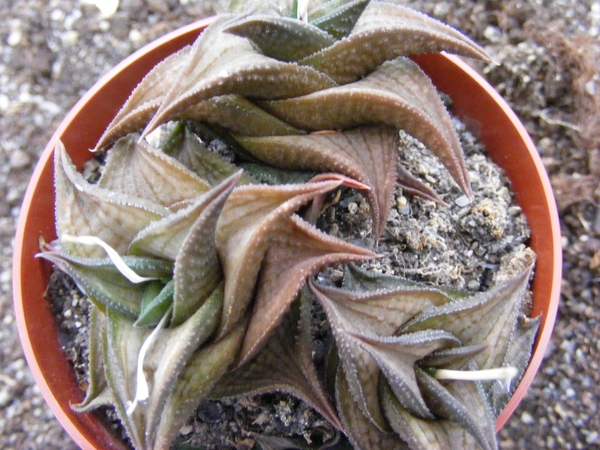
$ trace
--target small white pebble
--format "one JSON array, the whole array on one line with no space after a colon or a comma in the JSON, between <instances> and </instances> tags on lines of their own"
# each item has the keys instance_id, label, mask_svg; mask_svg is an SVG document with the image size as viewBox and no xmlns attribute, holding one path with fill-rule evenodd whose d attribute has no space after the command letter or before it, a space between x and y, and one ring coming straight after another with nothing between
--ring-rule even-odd
<instances>
[{"instance_id":1,"label":"small white pebble","mask_svg":"<svg viewBox=\"0 0 600 450\"><path fill-rule=\"evenodd\" d=\"M143 38L143 36L142 34L139 30L133 29L129 32L129 39L132 43L137 44L141 42Z\"/></svg>"},{"instance_id":2,"label":"small white pebble","mask_svg":"<svg viewBox=\"0 0 600 450\"><path fill-rule=\"evenodd\" d=\"M593 96L594 96L596 92L595 81L593 80L589 80L585 85L585 90L588 95Z\"/></svg>"},{"instance_id":3,"label":"small white pebble","mask_svg":"<svg viewBox=\"0 0 600 450\"><path fill-rule=\"evenodd\" d=\"M588 433L586 437L586 443L591 445L592 444L596 444L600 439L600 435L599 433L595 431L592 431Z\"/></svg>"},{"instance_id":4,"label":"small white pebble","mask_svg":"<svg viewBox=\"0 0 600 450\"><path fill-rule=\"evenodd\" d=\"M12 47L19 45L21 43L23 35L22 36L22 31L18 29L16 29L11 31L7 39L7 44Z\"/></svg>"},{"instance_id":5,"label":"small white pebble","mask_svg":"<svg viewBox=\"0 0 600 450\"><path fill-rule=\"evenodd\" d=\"M457 206L462 207L464 207L470 204L471 203L469 199L466 195L462 195L454 200L454 202Z\"/></svg>"},{"instance_id":6,"label":"small white pebble","mask_svg":"<svg viewBox=\"0 0 600 450\"><path fill-rule=\"evenodd\" d=\"M72 46L76 44L79 38L79 34L77 31L73 30L68 30L60 34L60 39L64 46Z\"/></svg>"},{"instance_id":7,"label":"small white pebble","mask_svg":"<svg viewBox=\"0 0 600 450\"><path fill-rule=\"evenodd\" d=\"M184 436L191 434L193 432L193 428L192 426L188 424L189 425L184 425L180 430L180 434Z\"/></svg>"},{"instance_id":8,"label":"small white pebble","mask_svg":"<svg viewBox=\"0 0 600 450\"><path fill-rule=\"evenodd\" d=\"M521 422L527 425L530 425L534 423L536 421L535 420L531 414L529 412L525 411L521 414Z\"/></svg>"},{"instance_id":9,"label":"small white pebble","mask_svg":"<svg viewBox=\"0 0 600 450\"><path fill-rule=\"evenodd\" d=\"M495 26L489 25L488 25L484 31L484 37L493 43L498 43L502 38L502 33L501 29Z\"/></svg>"}]
</instances>

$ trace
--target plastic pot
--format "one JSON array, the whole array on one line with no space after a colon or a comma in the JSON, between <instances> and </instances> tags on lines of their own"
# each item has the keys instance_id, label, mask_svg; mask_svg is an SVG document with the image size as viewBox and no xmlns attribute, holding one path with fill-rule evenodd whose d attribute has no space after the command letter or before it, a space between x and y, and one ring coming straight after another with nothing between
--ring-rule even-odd
<instances>
[{"instance_id":1,"label":"plastic pot","mask_svg":"<svg viewBox=\"0 0 600 450\"><path fill-rule=\"evenodd\" d=\"M13 286L14 304L20 338L30 368L43 396L62 425L81 448L113 449L126 447L94 414L79 414L72 411L69 404L80 402L83 397L70 365L60 346L57 325L44 296L51 270L48 264L33 257L39 250L40 237L49 242L55 238L52 152L58 139L63 141L74 163L79 167L91 157L89 152L134 88L154 65L170 54L195 40L198 35L214 19L206 19L177 30L146 46L125 60L106 75L81 99L62 122L45 149L28 186L19 220L14 252L13 271ZM541 315L542 319L531 361L515 393L497 420L497 430L502 427L524 396L539 367L550 339L558 307L562 259L558 215L549 180L536 149L516 115L494 89L480 76L458 58L441 54L428 54L414 57L440 91L449 94L454 103L453 112L467 123L486 146L492 159L504 169L513 186L517 202L527 216L532 233L530 245L538 256L533 285L533 316Z\"/></svg>"}]
</instances>

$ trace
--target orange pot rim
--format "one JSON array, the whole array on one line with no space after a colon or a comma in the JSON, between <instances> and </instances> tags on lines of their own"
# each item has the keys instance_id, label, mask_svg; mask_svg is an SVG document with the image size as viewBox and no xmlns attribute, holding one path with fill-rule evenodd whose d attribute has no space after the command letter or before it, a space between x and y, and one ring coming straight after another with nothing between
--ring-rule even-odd
<instances>
[{"instance_id":1,"label":"orange pot rim","mask_svg":"<svg viewBox=\"0 0 600 450\"><path fill-rule=\"evenodd\" d=\"M128 448L93 414L79 414L72 411L69 404L81 401L82 394L72 375L72 370L58 343L58 331L56 323L45 304L44 292L50 272L47 266L35 259L40 236L47 240L54 239L54 196L52 186L52 153L57 141L69 137L75 144L66 144L69 152L79 142L91 142L92 147L108 122L91 131L95 124L87 123L88 129L80 123L86 108L117 80L124 77L132 88L154 64L183 45L191 43L204 28L215 20L211 17L178 29L147 45L124 60L99 80L76 104L61 123L41 155L25 195L18 224L13 257L13 291L15 314L22 347L36 383L49 406L69 435L82 449L109 448L119 449ZM550 339L558 307L562 267L562 255L558 214L551 186L542 162L533 143L516 115L501 97L479 74L457 57L444 54L415 56L414 60L427 72L441 91L451 94L458 82L466 84L465 90L477 107L459 105L455 113L475 127L495 162L504 168L512 182L517 200L528 218L532 232L531 246L539 256L533 285L534 299L534 316L541 314L542 320L529 366L512 397L496 421L497 431L503 426L524 396L540 366ZM491 118L509 128L490 131L485 127L478 129L478 124L489 122ZM503 150L519 148L519 157L505 156ZM460 75L460 79L449 77L440 81L432 71L443 79L447 70ZM79 156L75 163L80 164L91 155L78 149ZM88 131L96 134L95 141L85 136ZM136 63L139 67L136 73L131 73ZM125 102L120 99L113 108ZM498 138L503 145L493 144ZM74 137L72 130L78 127ZM512 173L524 172L523 176Z\"/></svg>"}]
</instances>

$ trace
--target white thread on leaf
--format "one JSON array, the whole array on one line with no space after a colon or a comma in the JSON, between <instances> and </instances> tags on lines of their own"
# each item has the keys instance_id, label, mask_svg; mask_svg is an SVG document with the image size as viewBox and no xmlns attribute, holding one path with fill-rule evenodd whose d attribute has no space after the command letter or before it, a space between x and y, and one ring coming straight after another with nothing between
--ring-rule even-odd
<instances>
[{"instance_id":1,"label":"white thread on leaf","mask_svg":"<svg viewBox=\"0 0 600 450\"><path fill-rule=\"evenodd\" d=\"M136 392L134 400L128 403L127 411L126 412L128 416L132 415L139 402L142 402L148 399L149 395L149 389L143 368L145 357L147 352L156 340L160 332L165 328L168 318L170 317L172 308L169 309L158 324L145 340L140 348L137 361L136 384Z\"/></svg>"},{"instance_id":2,"label":"white thread on leaf","mask_svg":"<svg viewBox=\"0 0 600 450\"><path fill-rule=\"evenodd\" d=\"M157 279L159 277L143 277L139 275L134 271L128 267L122 257L108 244L99 238L94 236L72 236L67 234L61 235L61 241L86 245L93 245L102 247L121 274L133 283L137 284Z\"/></svg>"}]
</instances>

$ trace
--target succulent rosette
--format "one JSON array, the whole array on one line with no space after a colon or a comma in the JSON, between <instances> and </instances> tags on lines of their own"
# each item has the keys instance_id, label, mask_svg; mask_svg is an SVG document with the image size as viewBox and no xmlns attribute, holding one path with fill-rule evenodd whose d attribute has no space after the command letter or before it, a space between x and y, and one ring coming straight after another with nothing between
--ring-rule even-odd
<instances>
[{"instance_id":1,"label":"succulent rosette","mask_svg":"<svg viewBox=\"0 0 600 450\"><path fill-rule=\"evenodd\" d=\"M443 51L485 60L485 52L457 31L426 16L395 4L376 1L328 1L290 18L267 6L218 18L193 44L168 57L147 74L104 133L96 148L107 153L98 180L92 183L77 171L60 142L55 150L56 218L57 241L47 245L40 255L71 276L90 299L89 386L84 402L73 407L86 412L102 405L114 406L135 449L167 449L202 399L276 391L285 392L308 402L358 448L496 448L494 418L508 395L480 382L441 380L464 372L494 378L509 378L523 372L538 324L521 313L534 256L486 292L473 294L424 286L395 277L374 275L353 264L377 257L375 251L326 234L314 225L332 193L342 188L362 191L370 208L372 234L377 239L384 231L396 186L441 203L432 189L403 169L398 157L398 129L413 135L438 157L466 196L472 195L460 143L449 115L428 77L406 55ZM311 358L311 308L316 303L324 310L333 336L326 371L318 371ZM319 273L329 266L345 267L343 282L335 286ZM216 136L223 147L220 152L203 144ZM154 139L157 128L167 139Z\"/></svg>"}]
</instances>

